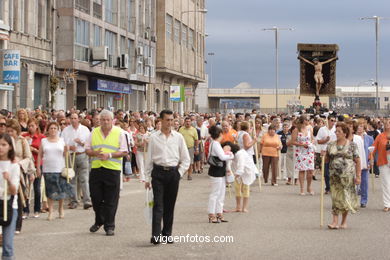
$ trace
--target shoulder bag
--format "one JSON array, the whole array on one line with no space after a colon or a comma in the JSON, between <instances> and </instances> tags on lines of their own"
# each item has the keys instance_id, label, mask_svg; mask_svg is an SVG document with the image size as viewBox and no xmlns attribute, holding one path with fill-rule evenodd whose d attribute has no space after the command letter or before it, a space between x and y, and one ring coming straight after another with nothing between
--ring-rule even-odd
<instances>
[{"instance_id":1,"label":"shoulder bag","mask_svg":"<svg viewBox=\"0 0 390 260\"><path fill-rule=\"evenodd\" d=\"M211 145L210 152L210 153L207 161L209 165L216 167L222 168L224 166L223 161L222 161L216 156L211 155L212 151L213 143L214 142L213 140Z\"/></svg>"},{"instance_id":2,"label":"shoulder bag","mask_svg":"<svg viewBox=\"0 0 390 260\"><path fill-rule=\"evenodd\" d=\"M70 162L71 165L69 165L70 155L68 150L65 156L65 168L62 170L61 175L64 178L66 178L68 183L69 183L69 180L75 177L75 172L73 168L74 168L75 158L76 154L74 151L73 155L72 162Z\"/></svg>"}]
</instances>

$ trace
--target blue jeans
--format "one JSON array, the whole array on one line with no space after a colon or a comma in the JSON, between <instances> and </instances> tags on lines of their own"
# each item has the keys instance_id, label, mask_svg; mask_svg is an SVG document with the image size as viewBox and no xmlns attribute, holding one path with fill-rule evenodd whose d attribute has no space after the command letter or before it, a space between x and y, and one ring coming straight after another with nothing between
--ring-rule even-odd
<instances>
[{"instance_id":1,"label":"blue jeans","mask_svg":"<svg viewBox=\"0 0 390 260\"><path fill-rule=\"evenodd\" d=\"M361 175L360 194L361 192L361 204L362 204L366 205L368 201L368 194L369 176L369 170L365 169L366 170L362 170Z\"/></svg>"},{"instance_id":2,"label":"blue jeans","mask_svg":"<svg viewBox=\"0 0 390 260\"><path fill-rule=\"evenodd\" d=\"M18 211L17 209L13 209L13 213L12 220L10 224L10 225L2 227L3 239L3 248L2 259L14 259L14 237L16 225L16 221L18 216Z\"/></svg>"}]
</instances>

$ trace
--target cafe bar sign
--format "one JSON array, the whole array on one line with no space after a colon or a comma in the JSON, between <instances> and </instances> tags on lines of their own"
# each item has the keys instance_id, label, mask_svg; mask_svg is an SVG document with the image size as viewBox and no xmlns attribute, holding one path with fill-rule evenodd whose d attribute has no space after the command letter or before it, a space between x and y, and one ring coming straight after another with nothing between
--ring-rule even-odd
<instances>
[{"instance_id":1,"label":"cafe bar sign","mask_svg":"<svg viewBox=\"0 0 390 260\"><path fill-rule=\"evenodd\" d=\"M14 83L19 84L20 82L20 51L18 50L3 50L2 52L3 72L3 83Z\"/></svg>"}]
</instances>

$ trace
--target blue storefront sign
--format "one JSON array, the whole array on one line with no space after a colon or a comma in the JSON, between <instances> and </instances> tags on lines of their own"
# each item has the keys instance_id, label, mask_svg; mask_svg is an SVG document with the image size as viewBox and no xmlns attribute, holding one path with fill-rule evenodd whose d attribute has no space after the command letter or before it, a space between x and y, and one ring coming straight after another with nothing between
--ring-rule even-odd
<instances>
[{"instance_id":1,"label":"blue storefront sign","mask_svg":"<svg viewBox=\"0 0 390 260\"><path fill-rule=\"evenodd\" d=\"M2 54L3 56L3 83L20 83L20 51L18 50L3 50Z\"/></svg>"},{"instance_id":2,"label":"blue storefront sign","mask_svg":"<svg viewBox=\"0 0 390 260\"><path fill-rule=\"evenodd\" d=\"M133 91L131 85L117 82L104 80L96 79L92 79L91 81L90 88L91 90L100 91L110 92L115 93L132 94Z\"/></svg>"}]
</instances>

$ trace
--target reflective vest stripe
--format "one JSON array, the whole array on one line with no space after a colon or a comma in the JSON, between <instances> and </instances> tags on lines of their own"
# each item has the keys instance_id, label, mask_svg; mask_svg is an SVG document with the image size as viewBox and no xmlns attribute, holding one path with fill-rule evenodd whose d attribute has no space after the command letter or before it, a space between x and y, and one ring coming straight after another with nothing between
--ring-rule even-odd
<instances>
[{"instance_id":1,"label":"reflective vest stripe","mask_svg":"<svg viewBox=\"0 0 390 260\"><path fill-rule=\"evenodd\" d=\"M106 144L102 144L100 145L96 145L92 146L92 149L95 149L93 150L101 148L105 148L117 151L119 150L119 147L111 146Z\"/></svg>"},{"instance_id":2,"label":"reflective vest stripe","mask_svg":"<svg viewBox=\"0 0 390 260\"><path fill-rule=\"evenodd\" d=\"M121 160L113 158L110 158L106 160L109 161L110 161L118 163L122 163ZM90 161L99 161L101 160L95 157Z\"/></svg>"}]
</instances>

